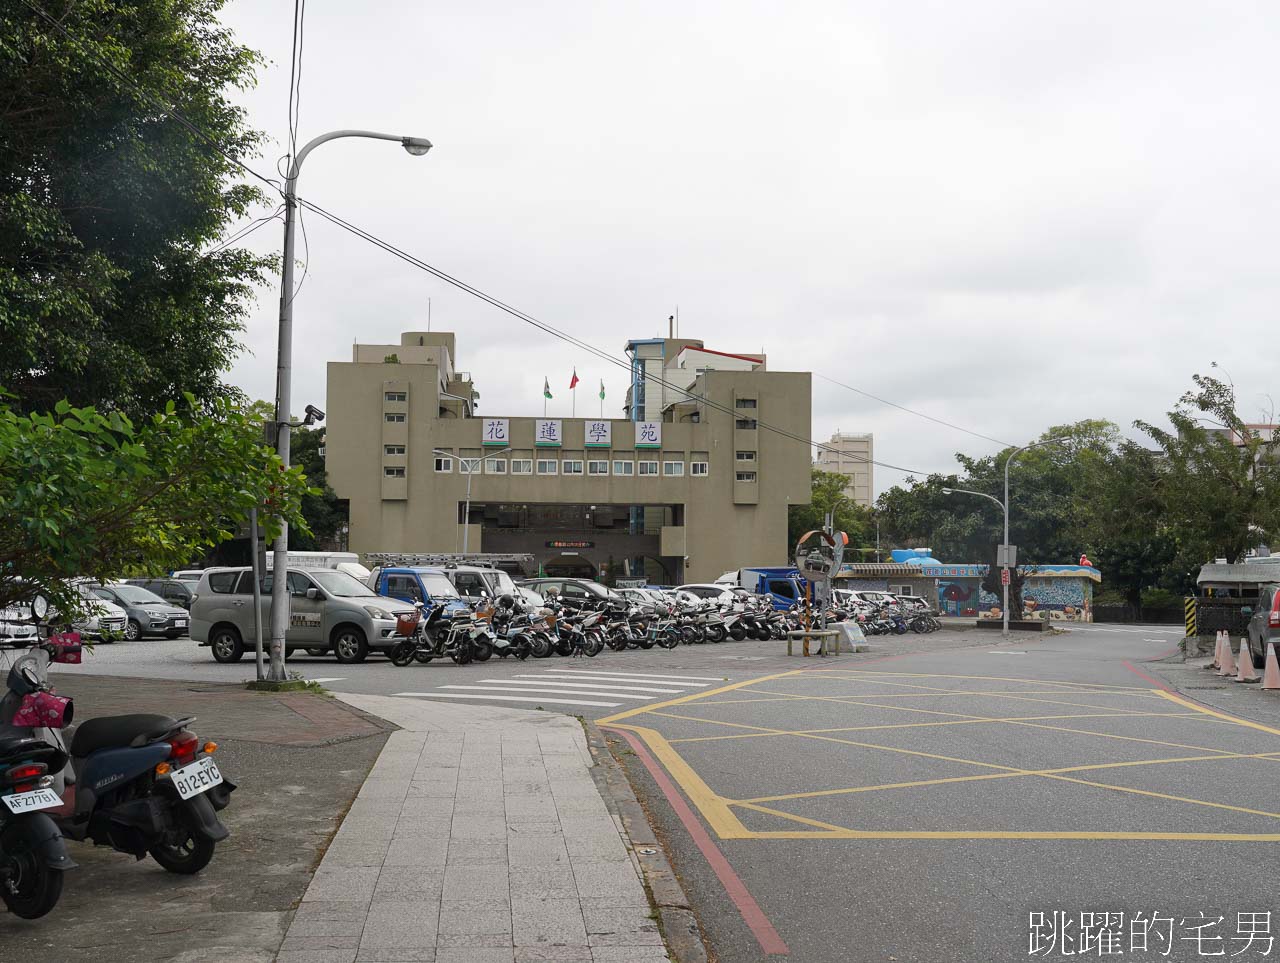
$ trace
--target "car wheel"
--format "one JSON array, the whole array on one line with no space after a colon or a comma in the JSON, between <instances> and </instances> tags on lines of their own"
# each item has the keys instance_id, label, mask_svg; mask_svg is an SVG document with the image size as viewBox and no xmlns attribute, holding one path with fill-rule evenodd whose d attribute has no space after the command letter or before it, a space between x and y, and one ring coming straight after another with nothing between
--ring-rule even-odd
<instances>
[{"instance_id":1,"label":"car wheel","mask_svg":"<svg viewBox=\"0 0 1280 963\"><path fill-rule=\"evenodd\" d=\"M344 626L336 630L332 639L334 651L338 662L342 664L353 664L363 662L368 654L368 645L363 631L354 626Z\"/></svg>"},{"instance_id":2,"label":"car wheel","mask_svg":"<svg viewBox=\"0 0 1280 963\"><path fill-rule=\"evenodd\" d=\"M137 620L129 619L126 624L124 631L124 638L129 641L135 641L142 637L142 629L140 624Z\"/></svg>"},{"instance_id":3,"label":"car wheel","mask_svg":"<svg viewBox=\"0 0 1280 963\"><path fill-rule=\"evenodd\" d=\"M221 664L238 662L244 654L244 645L239 633L233 626L221 626L214 630L210 637L210 645L214 659Z\"/></svg>"},{"instance_id":4,"label":"car wheel","mask_svg":"<svg viewBox=\"0 0 1280 963\"><path fill-rule=\"evenodd\" d=\"M309 647L304 650L309 655L315 657L320 657L326 655L329 650L323 647Z\"/></svg>"}]
</instances>

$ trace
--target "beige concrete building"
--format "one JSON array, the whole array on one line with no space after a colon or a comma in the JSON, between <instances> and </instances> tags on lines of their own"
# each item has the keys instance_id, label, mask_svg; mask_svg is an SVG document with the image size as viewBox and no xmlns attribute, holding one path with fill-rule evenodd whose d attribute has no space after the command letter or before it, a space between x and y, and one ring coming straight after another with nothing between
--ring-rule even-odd
<instances>
[{"instance_id":1,"label":"beige concrete building","mask_svg":"<svg viewBox=\"0 0 1280 963\"><path fill-rule=\"evenodd\" d=\"M712 580L733 567L788 564L787 508L810 499L807 445L758 423L806 438L811 420L811 376L807 372L768 372L764 355L715 353L693 339L655 339L627 343L633 371L623 419L479 416L471 374L458 371L454 333L406 332L398 345L354 345L352 360L328 364L326 460L330 486L350 504L350 550L361 552L451 552L468 551L531 553L546 574L645 578L659 584Z\"/></svg>"},{"instance_id":2,"label":"beige concrete building","mask_svg":"<svg viewBox=\"0 0 1280 963\"><path fill-rule=\"evenodd\" d=\"M827 444L828 450L819 450L815 464L820 470L847 475L848 479L846 493L858 504L865 507L871 507L874 501L873 474L873 435L869 433L851 433L835 432Z\"/></svg>"}]
</instances>

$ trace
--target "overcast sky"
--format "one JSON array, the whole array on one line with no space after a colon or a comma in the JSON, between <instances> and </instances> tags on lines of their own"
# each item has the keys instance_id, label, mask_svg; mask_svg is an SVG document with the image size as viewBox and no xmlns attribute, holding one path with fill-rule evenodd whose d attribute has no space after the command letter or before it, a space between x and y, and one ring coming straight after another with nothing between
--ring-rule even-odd
<instances>
[{"instance_id":1,"label":"overcast sky","mask_svg":"<svg viewBox=\"0 0 1280 963\"><path fill-rule=\"evenodd\" d=\"M551 3L308 0L298 143L334 128L357 127L429 137L436 146L426 158L411 158L395 145L354 139L325 145L309 157L298 192L455 276L620 357L627 339L660 335L678 304L682 333L721 351L766 351L773 370L813 370L813 438L826 439L834 430L875 432L877 460L926 472L953 468L955 450L984 455L1000 446L920 419L821 380L824 375L993 437L1021 444L1050 426L1089 417L1156 420L1212 359L1231 372L1247 414L1260 412L1277 387L1280 187L1274 98L1280 87L1280 10L1273 3L853 2ZM537 415L545 374L565 417L571 369L581 376L579 413L595 411L600 378L619 418L627 376L310 215L308 275L295 303L294 406L324 404L325 362L349 359L351 342L397 342L401 330L432 327L458 332L459 367L474 374L484 414ZM242 41L268 57L258 88L242 97L253 123L275 140L256 167L268 171L285 148L292 2L232 0L223 16ZM278 288L262 291L233 380L257 397L273 396ZM279 249L278 223L251 236L255 250ZM902 472L876 468L877 491L901 481Z\"/></svg>"}]
</instances>

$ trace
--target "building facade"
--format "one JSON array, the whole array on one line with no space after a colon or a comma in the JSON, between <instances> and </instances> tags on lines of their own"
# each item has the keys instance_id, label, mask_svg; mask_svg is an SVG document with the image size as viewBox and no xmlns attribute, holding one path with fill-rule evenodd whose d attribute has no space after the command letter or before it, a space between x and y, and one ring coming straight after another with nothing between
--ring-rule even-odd
<instances>
[{"instance_id":1,"label":"building facade","mask_svg":"<svg viewBox=\"0 0 1280 963\"><path fill-rule=\"evenodd\" d=\"M806 372L769 372L763 355L734 355L710 351L694 339L658 339L628 343L633 373L623 419L478 416L472 375L458 371L453 333L406 332L398 345L354 345L352 360L328 364L326 459L329 484L350 506L349 549L359 552L505 552L532 554L544 574L591 577L642 577L660 585L713 579L735 567L788 564L787 508L810 498L807 446L783 433L807 437L811 414L811 376ZM780 432L759 428L761 419Z\"/></svg>"},{"instance_id":2,"label":"building facade","mask_svg":"<svg viewBox=\"0 0 1280 963\"><path fill-rule=\"evenodd\" d=\"M825 448L818 451L815 466L824 471L842 474L849 478L845 491L859 506L871 507L874 500L873 466L874 448L873 434L869 433L853 433L835 432Z\"/></svg>"}]
</instances>

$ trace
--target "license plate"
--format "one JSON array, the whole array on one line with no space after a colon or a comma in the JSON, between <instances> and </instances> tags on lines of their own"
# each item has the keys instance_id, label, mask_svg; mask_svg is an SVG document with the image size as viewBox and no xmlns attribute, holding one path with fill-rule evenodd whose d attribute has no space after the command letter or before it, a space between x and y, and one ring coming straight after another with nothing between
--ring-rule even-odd
<instances>
[{"instance_id":1,"label":"license plate","mask_svg":"<svg viewBox=\"0 0 1280 963\"><path fill-rule=\"evenodd\" d=\"M189 765L171 772L170 777L181 798L185 800L194 797L223 782L223 779L212 757L206 756Z\"/></svg>"},{"instance_id":2,"label":"license plate","mask_svg":"<svg viewBox=\"0 0 1280 963\"><path fill-rule=\"evenodd\" d=\"M61 805L62 801L57 793L51 789L40 789L32 791L1 797L12 813L18 814L57 807Z\"/></svg>"},{"instance_id":3,"label":"license plate","mask_svg":"<svg viewBox=\"0 0 1280 963\"><path fill-rule=\"evenodd\" d=\"M183 619L176 619L174 623L176 628L186 628L188 624L187 620Z\"/></svg>"}]
</instances>

